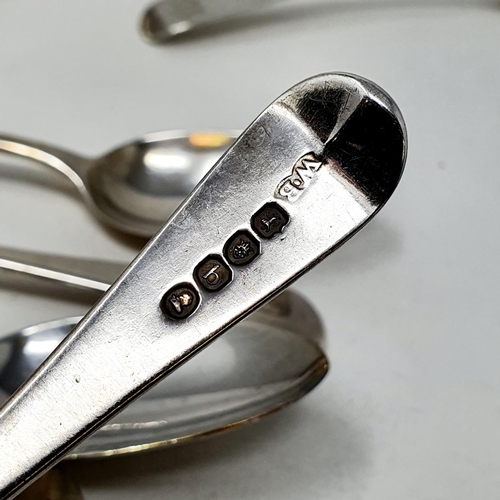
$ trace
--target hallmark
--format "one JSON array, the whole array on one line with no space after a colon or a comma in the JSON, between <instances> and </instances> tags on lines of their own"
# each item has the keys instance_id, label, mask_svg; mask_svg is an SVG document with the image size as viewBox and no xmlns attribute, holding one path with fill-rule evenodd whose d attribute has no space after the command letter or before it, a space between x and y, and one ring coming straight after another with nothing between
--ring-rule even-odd
<instances>
[{"instance_id":1,"label":"hallmark","mask_svg":"<svg viewBox=\"0 0 500 500\"><path fill-rule=\"evenodd\" d=\"M316 174L320 169L323 163L317 159L314 153L308 153L299 159L292 169L292 174L283 179L276 188L275 193L275 197L295 201L303 192L308 186Z\"/></svg>"},{"instance_id":2,"label":"hallmark","mask_svg":"<svg viewBox=\"0 0 500 500\"><path fill-rule=\"evenodd\" d=\"M182 283L170 289L163 297L161 303L161 307L164 313L171 319L184 319L191 315L197 308L200 302L200 296L196 289L190 283Z\"/></svg>"},{"instance_id":3,"label":"hallmark","mask_svg":"<svg viewBox=\"0 0 500 500\"><path fill-rule=\"evenodd\" d=\"M270 202L261 207L262 208L252 216L251 223L252 229L261 237L267 239L271 238L276 234L282 232L284 228L289 222L290 218L287 212L278 203Z\"/></svg>"}]
</instances>

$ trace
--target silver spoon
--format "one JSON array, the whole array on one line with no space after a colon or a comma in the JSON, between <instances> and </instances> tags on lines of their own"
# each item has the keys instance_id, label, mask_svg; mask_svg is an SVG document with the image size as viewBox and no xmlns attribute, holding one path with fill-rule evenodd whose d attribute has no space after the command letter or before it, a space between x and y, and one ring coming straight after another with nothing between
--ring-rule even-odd
<instances>
[{"instance_id":1,"label":"silver spoon","mask_svg":"<svg viewBox=\"0 0 500 500\"><path fill-rule=\"evenodd\" d=\"M226 20L238 18L246 14L257 13L263 9L277 3L283 3L283 0L254 0L247 2L236 2L232 0L160 0L147 8L142 17L140 25L141 34L147 41L155 43L165 42L177 36L202 26Z\"/></svg>"},{"instance_id":2,"label":"silver spoon","mask_svg":"<svg viewBox=\"0 0 500 500\"><path fill-rule=\"evenodd\" d=\"M326 374L329 365L321 348L322 327L318 316L309 304L295 293L286 291L231 330L222 338L142 397L72 451L68 458L86 458L134 452L188 441L245 423L272 412L300 398L316 386ZM128 265L124 264L80 259L0 248L0 268L18 272L30 277L44 278L46 282L74 286L90 292L94 300L96 291L104 292ZM81 318L66 318L25 328L0 339L0 406L38 367L72 330Z\"/></svg>"},{"instance_id":3,"label":"silver spoon","mask_svg":"<svg viewBox=\"0 0 500 500\"><path fill-rule=\"evenodd\" d=\"M69 473L56 466L41 477L16 497L19 500L83 500L84 497L80 488L69 474Z\"/></svg>"},{"instance_id":4,"label":"silver spoon","mask_svg":"<svg viewBox=\"0 0 500 500\"><path fill-rule=\"evenodd\" d=\"M312 2L284 0L249 0L245 1L223 0L159 0L147 8L142 15L140 22L140 33L145 40L152 43L161 43L170 41L181 35L203 27L214 25L218 23L240 19L246 16L269 14L275 12L281 12L283 8L301 7L308 10L312 7L317 8L331 4L344 7L347 2L330 2L320 1ZM480 2L476 0L455 0L455 2L432 0L426 3L433 6L437 4L446 5L468 5L477 6ZM371 7L383 6L384 2L351 0L347 5L361 5ZM411 5L414 0L408 0L407 4Z\"/></svg>"},{"instance_id":5,"label":"silver spoon","mask_svg":"<svg viewBox=\"0 0 500 500\"><path fill-rule=\"evenodd\" d=\"M234 131L221 132L188 133L175 131L151 134L122 146L98 158L86 158L42 143L0 134L0 151L32 160L52 168L65 175L77 188L92 211L102 222L124 233L142 237L151 237L162 225L232 143L239 133Z\"/></svg>"},{"instance_id":6,"label":"silver spoon","mask_svg":"<svg viewBox=\"0 0 500 500\"><path fill-rule=\"evenodd\" d=\"M297 84L267 107L209 173L141 253L70 334L66 340L0 410L0 499L12 497L132 402L201 351L207 345L279 293L351 237L381 209L399 183L406 157L406 137L404 123L395 102L380 88L363 78L342 74L322 74ZM203 383L205 373L196 374Z\"/></svg>"}]
</instances>

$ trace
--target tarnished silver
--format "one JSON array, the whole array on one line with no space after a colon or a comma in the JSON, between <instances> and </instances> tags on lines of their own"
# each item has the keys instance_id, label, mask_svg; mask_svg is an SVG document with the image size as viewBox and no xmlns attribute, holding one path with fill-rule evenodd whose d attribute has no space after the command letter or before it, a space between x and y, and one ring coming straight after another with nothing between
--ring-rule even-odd
<instances>
[{"instance_id":1,"label":"tarnished silver","mask_svg":"<svg viewBox=\"0 0 500 500\"><path fill-rule=\"evenodd\" d=\"M148 238L155 234L195 186L239 135L238 131L189 133L180 131L173 131L149 134L140 139L121 146L99 158L86 158L47 144L0 134L0 151L28 159L49 167L63 174L74 184L93 213L101 222L125 233Z\"/></svg>"},{"instance_id":2,"label":"tarnished silver","mask_svg":"<svg viewBox=\"0 0 500 500\"><path fill-rule=\"evenodd\" d=\"M77 326L61 346L0 412L0 498L8 498L64 456L71 449L128 404L245 316L270 299L338 247L369 221L388 199L399 182L406 156L406 134L401 114L392 99L376 85L359 77L337 74L324 74L302 82L281 96L257 118L196 188L164 227L147 245L131 265ZM239 229L250 229L250 220L265 204L278 202L291 218L282 233L262 242L262 254L248 265L233 269L235 279L219 292L200 292L201 304L187 320L173 320L166 317L161 306L166 291L183 282L195 285L193 270L208 254L221 254L227 240ZM294 200L277 200L274 192L299 159L312 152L323 164L302 194Z\"/></svg>"},{"instance_id":3,"label":"tarnished silver","mask_svg":"<svg viewBox=\"0 0 500 500\"><path fill-rule=\"evenodd\" d=\"M135 452L189 441L249 422L275 411L300 398L319 383L327 372L328 364L322 348L323 330L318 316L309 303L295 293L287 290L231 329L219 340L145 394L75 448L65 458L73 459L90 458ZM105 291L126 268L127 264L65 257L0 248L0 267L53 283L75 287L91 292L91 298L96 299L95 291ZM65 318L28 327L0 339L0 406L24 382L72 330L80 318Z\"/></svg>"}]
</instances>

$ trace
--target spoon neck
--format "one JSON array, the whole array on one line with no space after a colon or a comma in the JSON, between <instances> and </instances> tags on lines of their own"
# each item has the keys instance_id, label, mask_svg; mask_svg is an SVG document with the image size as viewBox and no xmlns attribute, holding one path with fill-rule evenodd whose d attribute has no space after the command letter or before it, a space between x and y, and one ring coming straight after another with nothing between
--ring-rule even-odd
<instances>
[{"instance_id":1,"label":"spoon neck","mask_svg":"<svg viewBox=\"0 0 500 500\"><path fill-rule=\"evenodd\" d=\"M120 275L126 267L127 263L117 263L105 261L85 259L34 252L27 250L19 250L0 246L0 269L17 272L27 277L43 279L60 285L76 287L91 292L105 292L109 287Z\"/></svg>"},{"instance_id":2,"label":"spoon neck","mask_svg":"<svg viewBox=\"0 0 500 500\"><path fill-rule=\"evenodd\" d=\"M12 155L28 159L51 168L66 176L80 191L85 191L84 177L89 161L86 159L67 151L39 142L14 137L10 136L0 135L0 151Z\"/></svg>"}]
</instances>

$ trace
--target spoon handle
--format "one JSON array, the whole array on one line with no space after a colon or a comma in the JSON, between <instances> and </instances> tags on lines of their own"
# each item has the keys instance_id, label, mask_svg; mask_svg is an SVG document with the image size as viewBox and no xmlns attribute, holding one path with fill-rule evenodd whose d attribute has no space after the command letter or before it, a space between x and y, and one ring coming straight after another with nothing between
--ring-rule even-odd
<instances>
[{"instance_id":1,"label":"spoon handle","mask_svg":"<svg viewBox=\"0 0 500 500\"><path fill-rule=\"evenodd\" d=\"M6 135L0 135L0 152L28 159L51 168L63 174L80 190L85 190L82 175L88 160L65 150L39 142Z\"/></svg>"},{"instance_id":2,"label":"spoon handle","mask_svg":"<svg viewBox=\"0 0 500 500\"><path fill-rule=\"evenodd\" d=\"M162 0L150 6L144 13L141 22L141 33L147 41L158 43L164 42L194 28L215 22L239 17L243 15L261 11L264 8L277 3L283 3L283 0L255 0L247 1L221 0Z\"/></svg>"},{"instance_id":3,"label":"spoon handle","mask_svg":"<svg viewBox=\"0 0 500 500\"><path fill-rule=\"evenodd\" d=\"M400 181L406 157L406 135L403 119L393 100L372 82L351 75L325 74L301 82L277 99L254 121L200 183L172 217L50 357L0 411L0 500L14 495L46 469L58 462L68 451L147 390L256 309L267 302L345 242L383 207Z\"/></svg>"},{"instance_id":4,"label":"spoon handle","mask_svg":"<svg viewBox=\"0 0 500 500\"><path fill-rule=\"evenodd\" d=\"M93 292L105 292L127 267L127 263L110 261L85 259L0 247L0 269L16 272L32 278L45 280L65 286L70 286ZM313 314L302 314L300 321L294 320L290 321L290 317L295 318L293 308L300 310L310 307L303 299L297 298L296 294L287 290L250 315L254 318L260 318L268 324L280 326L285 330L289 330L314 339L316 343L321 344L321 330L316 321L311 322L310 328L304 328L304 323L310 322L311 317L316 318Z\"/></svg>"}]
</instances>

